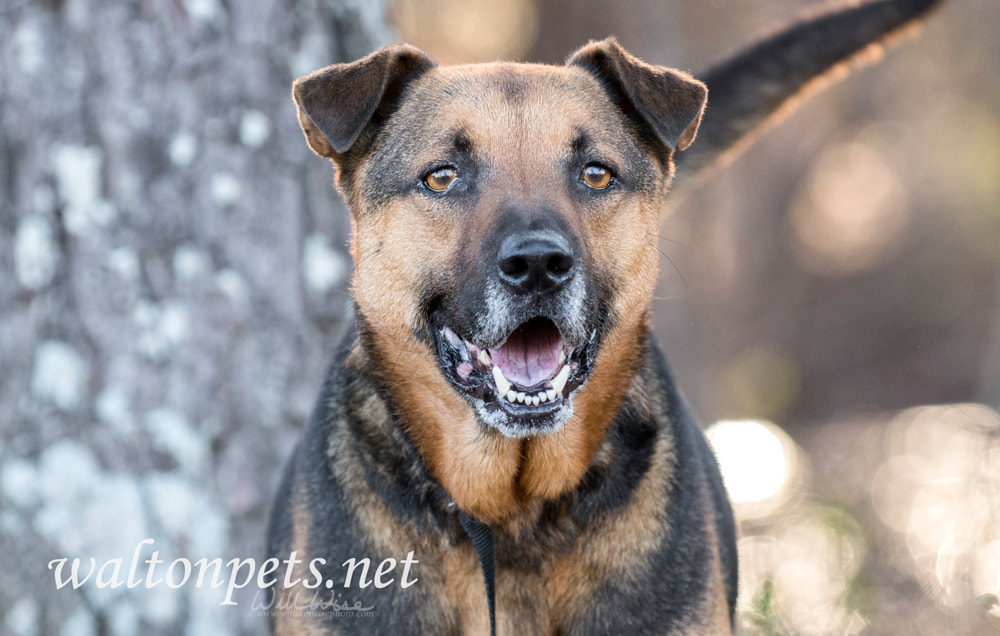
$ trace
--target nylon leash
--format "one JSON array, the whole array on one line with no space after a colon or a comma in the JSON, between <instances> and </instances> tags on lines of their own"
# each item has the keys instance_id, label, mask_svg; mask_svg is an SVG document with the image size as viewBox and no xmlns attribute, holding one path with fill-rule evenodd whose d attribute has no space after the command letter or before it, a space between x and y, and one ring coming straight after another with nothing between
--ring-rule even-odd
<instances>
[{"instance_id":1,"label":"nylon leash","mask_svg":"<svg viewBox=\"0 0 1000 636\"><path fill-rule=\"evenodd\" d=\"M493 534L490 527L478 519L460 510L458 514L461 525L472 542L480 562L486 588L490 625L490 636L496 636L495 615L495 550Z\"/></svg>"}]
</instances>

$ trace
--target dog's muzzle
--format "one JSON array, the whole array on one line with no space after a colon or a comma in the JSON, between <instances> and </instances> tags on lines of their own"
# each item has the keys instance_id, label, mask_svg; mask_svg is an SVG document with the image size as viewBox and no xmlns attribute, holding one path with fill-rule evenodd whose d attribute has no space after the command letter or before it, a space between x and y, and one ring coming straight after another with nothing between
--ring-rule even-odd
<instances>
[{"instance_id":1,"label":"dog's muzzle","mask_svg":"<svg viewBox=\"0 0 1000 636\"><path fill-rule=\"evenodd\" d=\"M555 432L572 412L571 395L589 378L598 330L587 327L583 309L586 292L580 265L569 242L561 233L548 230L513 232L502 240L496 255L495 269L483 292L482 308L475 322L477 326L465 333L448 322L445 311L432 315L431 322L435 334L439 364L445 376L459 392L468 399L484 422L513 437Z\"/></svg>"}]
</instances>

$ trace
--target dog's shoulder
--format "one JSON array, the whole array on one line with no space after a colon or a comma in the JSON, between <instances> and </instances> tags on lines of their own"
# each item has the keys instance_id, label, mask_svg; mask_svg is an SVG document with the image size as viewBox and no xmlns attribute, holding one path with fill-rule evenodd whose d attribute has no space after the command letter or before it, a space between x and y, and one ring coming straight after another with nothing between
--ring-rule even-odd
<instances>
[{"instance_id":1,"label":"dog's shoulder","mask_svg":"<svg viewBox=\"0 0 1000 636\"><path fill-rule=\"evenodd\" d=\"M669 368L658 346L651 339L647 344L646 362L607 436L618 466L610 481L618 480L619 501L599 531L603 535L594 543L597 559L606 564L618 564L618 575L605 582L586 603L582 616L608 630L624 626L623 619L640 633L728 633L737 594L737 571L734 521L713 454L700 427L677 390ZM595 608L617 607L613 617Z\"/></svg>"}]
</instances>

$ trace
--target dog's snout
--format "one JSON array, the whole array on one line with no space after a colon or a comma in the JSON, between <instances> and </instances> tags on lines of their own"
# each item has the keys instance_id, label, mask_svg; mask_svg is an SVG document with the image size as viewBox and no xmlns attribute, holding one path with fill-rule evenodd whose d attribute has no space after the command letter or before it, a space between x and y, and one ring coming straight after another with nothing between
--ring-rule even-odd
<instances>
[{"instance_id":1,"label":"dog's snout","mask_svg":"<svg viewBox=\"0 0 1000 636\"><path fill-rule=\"evenodd\" d=\"M502 242L498 257L498 268L500 278L515 290L522 293L543 292L556 289L573 277L575 266L575 261L572 249L566 239L559 234L551 232L525 232L509 236Z\"/></svg>"}]
</instances>

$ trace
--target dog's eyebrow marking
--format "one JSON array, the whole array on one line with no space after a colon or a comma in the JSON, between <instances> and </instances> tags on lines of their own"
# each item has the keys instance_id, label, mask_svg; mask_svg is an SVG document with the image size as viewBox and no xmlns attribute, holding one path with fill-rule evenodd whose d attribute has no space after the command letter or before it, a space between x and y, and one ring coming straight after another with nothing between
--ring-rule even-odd
<instances>
[{"instance_id":1,"label":"dog's eyebrow marking","mask_svg":"<svg viewBox=\"0 0 1000 636\"><path fill-rule=\"evenodd\" d=\"M571 150L574 155L579 155L584 154L591 144L591 140L587 133L582 128L577 128L574 132L574 136L571 143Z\"/></svg>"},{"instance_id":2,"label":"dog's eyebrow marking","mask_svg":"<svg viewBox=\"0 0 1000 636\"><path fill-rule=\"evenodd\" d=\"M473 147L473 142L466 129L462 128L453 134L452 145L457 152L461 154L471 154Z\"/></svg>"}]
</instances>

